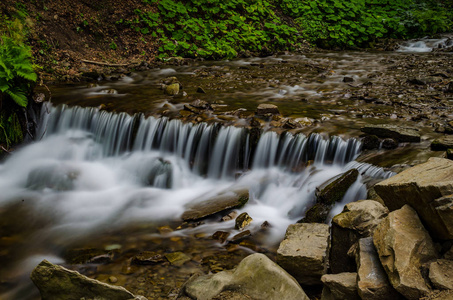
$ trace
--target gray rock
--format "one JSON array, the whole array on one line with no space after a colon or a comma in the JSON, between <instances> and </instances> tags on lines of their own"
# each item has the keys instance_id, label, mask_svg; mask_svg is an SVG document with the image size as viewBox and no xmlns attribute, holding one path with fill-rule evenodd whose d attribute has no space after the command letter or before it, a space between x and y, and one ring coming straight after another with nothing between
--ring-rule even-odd
<instances>
[{"instance_id":1,"label":"gray rock","mask_svg":"<svg viewBox=\"0 0 453 300\"><path fill-rule=\"evenodd\" d=\"M192 204L188 206L186 211L183 213L182 218L185 221L193 220L197 220L222 211L229 209L243 206L247 202L249 198L249 193L247 189L237 189L235 190L221 193L218 195L196 203Z\"/></svg>"},{"instance_id":2,"label":"gray rock","mask_svg":"<svg viewBox=\"0 0 453 300\"><path fill-rule=\"evenodd\" d=\"M334 217L332 221L332 243L330 251L330 271L335 274L345 272L352 272L356 270L355 260L347 255L350 248L361 238L371 236L377 226L388 214L388 209L378 202L371 200L361 200L359 201L350 203L345 206L342 213Z\"/></svg>"},{"instance_id":3,"label":"gray rock","mask_svg":"<svg viewBox=\"0 0 453 300\"><path fill-rule=\"evenodd\" d=\"M31 279L38 288L41 294L42 300L78 300L83 299L112 300L146 299L146 298L134 295L122 287L110 285L87 277L75 271L72 271L44 260L34 269L31 275Z\"/></svg>"},{"instance_id":4,"label":"gray rock","mask_svg":"<svg viewBox=\"0 0 453 300\"><path fill-rule=\"evenodd\" d=\"M259 104L258 106L255 114L261 116L267 115L268 114L275 115L279 115L280 113L277 106L272 104Z\"/></svg>"},{"instance_id":5,"label":"gray rock","mask_svg":"<svg viewBox=\"0 0 453 300\"><path fill-rule=\"evenodd\" d=\"M420 142L420 135L416 129L410 128L405 128L400 126L385 124L379 125L368 125L362 128L361 127L361 131L369 134L375 135L382 138L392 138L400 142Z\"/></svg>"},{"instance_id":6,"label":"gray rock","mask_svg":"<svg viewBox=\"0 0 453 300\"><path fill-rule=\"evenodd\" d=\"M359 300L360 298L357 292L357 273L340 273L338 274L329 274L323 275L321 279L324 285L321 297L321 300Z\"/></svg>"},{"instance_id":7,"label":"gray rock","mask_svg":"<svg viewBox=\"0 0 453 300\"><path fill-rule=\"evenodd\" d=\"M271 300L292 299L308 300L309 299L296 280L292 277L284 270L264 255L256 253L244 258L238 266L232 270L223 271L213 275L206 275L191 279L184 287L184 292L193 299L204 300L211 299L226 291L234 291L244 295L244 299L267 299Z\"/></svg>"},{"instance_id":8,"label":"gray rock","mask_svg":"<svg viewBox=\"0 0 453 300\"><path fill-rule=\"evenodd\" d=\"M438 255L430 236L423 226L414 209L407 205L402 208L392 212L379 224L375 230L373 237L374 244L379 255L380 260L392 286L400 293L408 299L417 299L427 295L430 291L429 285L421 272L421 266L429 261L437 259Z\"/></svg>"},{"instance_id":9,"label":"gray rock","mask_svg":"<svg viewBox=\"0 0 453 300\"><path fill-rule=\"evenodd\" d=\"M381 264L378 254L374 246L372 237L359 239L356 255L357 273L358 273L357 282L358 294L362 299L371 300L379 300L383 299L390 300L402 298L400 294L394 289L388 280L387 275Z\"/></svg>"},{"instance_id":10,"label":"gray rock","mask_svg":"<svg viewBox=\"0 0 453 300\"><path fill-rule=\"evenodd\" d=\"M446 289L453 290L453 261L451 260L440 259L431 263L429 267L429 277L435 288L440 289Z\"/></svg>"},{"instance_id":11,"label":"gray rock","mask_svg":"<svg viewBox=\"0 0 453 300\"><path fill-rule=\"evenodd\" d=\"M293 276L302 285L316 285L321 283L321 276L326 273L327 265L327 259L329 248L329 226L325 224L308 223L290 225L287 229L285 238L281 243L277 252L277 263Z\"/></svg>"},{"instance_id":12,"label":"gray rock","mask_svg":"<svg viewBox=\"0 0 453 300\"><path fill-rule=\"evenodd\" d=\"M417 212L431 233L435 236L441 239L453 239L453 225L451 220L453 206L452 197L440 198L453 194L453 161L447 159L437 158L430 158L427 162L408 169L390 178L375 185L375 190L382 199L387 207L392 211L400 208L406 204L411 205Z\"/></svg>"}]
</instances>

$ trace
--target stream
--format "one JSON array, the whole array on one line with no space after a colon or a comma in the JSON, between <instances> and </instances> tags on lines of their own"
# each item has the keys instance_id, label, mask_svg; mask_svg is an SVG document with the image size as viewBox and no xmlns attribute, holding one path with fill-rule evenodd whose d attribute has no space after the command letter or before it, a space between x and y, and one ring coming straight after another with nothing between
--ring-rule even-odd
<instances>
[{"instance_id":1,"label":"stream","mask_svg":"<svg viewBox=\"0 0 453 300\"><path fill-rule=\"evenodd\" d=\"M452 53L431 50L452 47L451 38L425 39L407 42L394 52L323 52L300 55L284 54L263 58L250 58L223 62L197 61L187 65L179 63L152 70L136 72L93 85L77 84L52 86L52 103L45 103L40 116L35 142L23 146L0 164L0 299L39 299L39 294L29 278L30 271L44 258L102 281L115 283L150 299L166 299L176 296L181 285L196 271L215 272L231 268L249 253L262 252L273 257L288 225L297 222L314 203L316 188L327 180L353 168L359 169L360 176L331 212L329 218L340 213L345 203L367 198L366 181L385 179L395 174L390 167L412 165L443 154L429 150L429 141L442 134L435 129L453 118L453 95L445 92L445 87L453 76ZM233 220L220 221L223 215L214 215L200 222L184 223L180 219L187 206L239 188L248 188L250 199L237 213L246 212L254 219L248 228L252 236L238 243L231 241L237 233ZM367 124L389 123L417 128L422 136L422 143L401 145L393 150L361 151L360 128ZM260 103L276 104L284 118L292 118L304 126L282 131L278 119L262 119L259 139L253 135L249 121ZM144 250L160 255L182 252L191 258L181 267L163 260L151 265L134 265L130 261ZM159 89L160 83L168 76L177 76L188 96L169 97ZM214 110L196 116L196 122L180 112L196 98L210 102ZM210 238L217 231L226 231L231 234L223 244ZM108 263L89 259L104 255ZM412 78L420 79L425 84L413 84ZM201 87L206 93L196 92Z\"/></svg>"}]
</instances>

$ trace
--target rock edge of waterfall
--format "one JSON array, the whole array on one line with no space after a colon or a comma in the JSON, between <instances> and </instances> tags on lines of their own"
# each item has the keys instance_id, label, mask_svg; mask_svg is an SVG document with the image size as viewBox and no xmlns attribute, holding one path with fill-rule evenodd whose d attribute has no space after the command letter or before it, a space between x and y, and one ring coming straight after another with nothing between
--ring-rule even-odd
<instances>
[{"instance_id":1,"label":"rock edge of waterfall","mask_svg":"<svg viewBox=\"0 0 453 300\"><path fill-rule=\"evenodd\" d=\"M321 300L343 299L450 299L453 294L453 246L453 161L440 158L431 158L425 163L415 166L377 184L375 189L382 202L369 199L350 203L345 206L342 212L333 218L331 226L321 223L299 223L290 225L278 249L275 262L262 253L249 254L233 269L220 271L214 274L195 274L183 285L175 299L311 299L304 290L322 289ZM64 299L142 299L122 288L106 284L44 261L32 272L32 280L39 287L43 300ZM231 213L225 217L236 218Z\"/></svg>"}]
</instances>

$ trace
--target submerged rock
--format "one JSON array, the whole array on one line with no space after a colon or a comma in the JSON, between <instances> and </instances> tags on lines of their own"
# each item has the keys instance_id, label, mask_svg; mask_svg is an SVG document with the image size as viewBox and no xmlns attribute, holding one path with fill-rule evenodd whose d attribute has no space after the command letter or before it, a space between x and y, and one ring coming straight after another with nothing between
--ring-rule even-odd
<instances>
[{"instance_id":1,"label":"submerged rock","mask_svg":"<svg viewBox=\"0 0 453 300\"><path fill-rule=\"evenodd\" d=\"M228 209L239 207L243 206L248 201L249 197L249 191L246 189L236 189L238 190L225 192L200 202L195 203L188 206L187 210L183 213L182 218L184 221L197 220L214 214Z\"/></svg>"},{"instance_id":2,"label":"submerged rock","mask_svg":"<svg viewBox=\"0 0 453 300\"><path fill-rule=\"evenodd\" d=\"M41 294L42 300L75 300L86 299L109 300L129 300L133 299L140 300L145 300L146 298L139 296L137 297L122 287L110 285L87 277L75 271L72 271L44 260L34 269L31 275L31 279L38 288Z\"/></svg>"},{"instance_id":3,"label":"submerged rock","mask_svg":"<svg viewBox=\"0 0 453 300\"><path fill-rule=\"evenodd\" d=\"M375 185L375 190L382 199L387 207L392 211L400 208L407 204L411 205L417 212L432 234L441 239L453 239L453 223L452 219L453 213L453 197L448 196L453 194L453 161L441 158L430 158L427 162L408 169L390 178Z\"/></svg>"},{"instance_id":4,"label":"submerged rock","mask_svg":"<svg viewBox=\"0 0 453 300\"><path fill-rule=\"evenodd\" d=\"M328 224L305 223L289 225L286 232L285 239L281 242L277 252L277 263L293 276L302 285L316 285L321 284L321 276L326 273L327 267L327 260L330 236L329 235L329 228Z\"/></svg>"},{"instance_id":5,"label":"submerged rock","mask_svg":"<svg viewBox=\"0 0 453 300\"><path fill-rule=\"evenodd\" d=\"M423 226L414 209L407 205L391 213L378 225L373 236L374 244L379 255L380 260L392 286L400 293L408 299L418 299L426 295L431 291L428 282L423 276L421 269L422 265L432 260L436 260L438 256L431 238L426 230Z\"/></svg>"},{"instance_id":6,"label":"submerged rock","mask_svg":"<svg viewBox=\"0 0 453 300\"><path fill-rule=\"evenodd\" d=\"M357 292L357 273L350 273L346 272L346 273L333 274L329 274L323 275L321 279L324 285L322 293L321 300L361 300Z\"/></svg>"},{"instance_id":7,"label":"submerged rock","mask_svg":"<svg viewBox=\"0 0 453 300\"><path fill-rule=\"evenodd\" d=\"M220 294L224 291L233 291L237 292L238 299L266 299L273 300L290 299L307 300L309 299L296 280L280 267L263 254L256 253L248 256L242 260L240 264L235 269L220 272L214 275L205 275L190 279L183 288L186 295L192 297L190 298L203 300L212 299Z\"/></svg>"},{"instance_id":8,"label":"submerged rock","mask_svg":"<svg viewBox=\"0 0 453 300\"><path fill-rule=\"evenodd\" d=\"M351 202L344 207L343 212L332 219L332 243L330 251L330 271L333 273L352 272L357 270L354 259L348 256L349 249L362 238L371 236L377 226L388 214L388 209L378 202L371 200L361 200L356 202Z\"/></svg>"},{"instance_id":9,"label":"submerged rock","mask_svg":"<svg viewBox=\"0 0 453 300\"><path fill-rule=\"evenodd\" d=\"M330 179L318 187L316 189L316 204L307 211L304 218L303 217L302 222L309 223L321 223L325 222L330 211L333 206L336 202L340 202L346 193L349 188L357 179L359 173L356 169L352 169L348 171L335 177Z\"/></svg>"},{"instance_id":10,"label":"submerged rock","mask_svg":"<svg viewBox=\"0 0 453 300\"><path fill-rule=\"evenodd\" d=\"M392 138L400 142L420 142L420 135L416 129L410 128L405 128L400 126L385 124L379 125L367 125L361 129L361 131L371 135L375 135L382 138Z\"/></svg>"}]
</instances>

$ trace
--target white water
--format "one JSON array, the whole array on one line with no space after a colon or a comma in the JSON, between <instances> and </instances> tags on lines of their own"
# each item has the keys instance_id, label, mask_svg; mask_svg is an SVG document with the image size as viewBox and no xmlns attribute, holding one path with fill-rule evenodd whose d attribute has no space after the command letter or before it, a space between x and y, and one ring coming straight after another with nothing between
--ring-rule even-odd
<instances>
[{"instance_id":1,"label":"white water","mask_svg":"<svg viewBox=\"0 0 453 300\"><path fill-rule=\"evenodd\" d=\"M410 40L403 43L396 52L413 52L417 53L430 52L437 48L448 48L453 47L453 40L451 36L447 36L449 37L444 37L435 39L426 37L421 39Z\"/></svg>"},{"instance_id":2,"label":"white water","mask_svg":"<svg viewBox=\"0 0 453 300\"><path fill-rule=\"evenodd\" d=\"M267 132L260 137L255 151L251 144L251 138L246 129L204 124L184 124L177 120L159 119L108 113L94 108L86 108L50 107L50 114L43 113L38 136L43 136L42 140L31 144L16 152L0 166L0 207L23 200L34 215L51 217L53 223L39 230L28 246L33 249L35 241L45 241L49 245L40 248L42 253L31 251L30 255L42 257L55 257L51 245L68 243L76 239L109 229L120 228L132 222L154 222L160 220L178 220L189 203L238 186L250 188L250 201L239 212L247 211L253 219L251 231L257 230L265 220L271 224L268 240L271 245L281 240L288 225L302 218L306 210L314 203L316 187L331 178L354 167L368 176L385 177L390 175L374 167L352 162L359 152L360 144L356 139L343 140L337 136L325 141L320 135L305 136ZM360 177L334 211L338 213L347 202L366 198L366 191ZM234 231L234 221L220 223L214 220L194 230L212 233L220 229ZM29 272L28 265L18 265L21 272Z\"/></svg>"}]
</instances>

